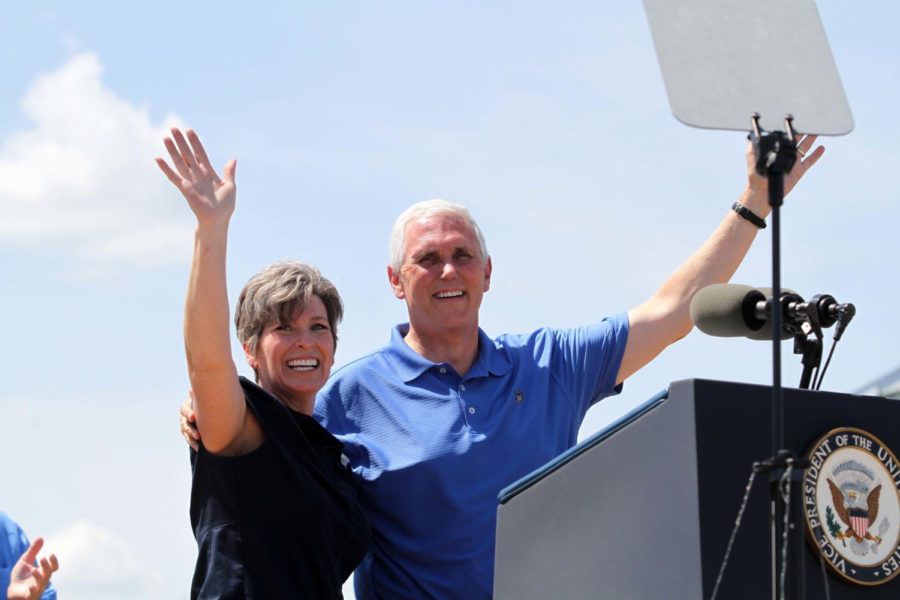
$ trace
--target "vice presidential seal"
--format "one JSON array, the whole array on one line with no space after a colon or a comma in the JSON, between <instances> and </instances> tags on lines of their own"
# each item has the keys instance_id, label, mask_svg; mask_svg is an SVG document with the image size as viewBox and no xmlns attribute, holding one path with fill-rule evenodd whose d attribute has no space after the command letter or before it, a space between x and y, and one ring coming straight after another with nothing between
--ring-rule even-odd
<instances>
[{"instance_id":1,"label":"vice presidential seal","mask_svg":"<svg viewBox=\"0 0 900 600\"><path fill-rule=\"evenodd\" d=\"M862 430L851 428L840 428L827 433L813 445L807 454L811 464L804 477L803 494L808 534L830 568L841 577L862 585L880 585L894 578L900 571L900 465L894 454L876 437Z\"/></svg>"}]
</instances>

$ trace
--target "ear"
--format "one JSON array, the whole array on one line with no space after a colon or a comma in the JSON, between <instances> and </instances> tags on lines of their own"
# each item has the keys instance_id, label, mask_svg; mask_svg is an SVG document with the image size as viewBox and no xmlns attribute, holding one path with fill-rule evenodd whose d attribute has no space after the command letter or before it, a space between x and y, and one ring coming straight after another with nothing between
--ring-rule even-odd
<instances>
[{"instance_id":1,"label":"ear","mask_svg":"<svg viewBox=\"0 0 900 600\"><path fill-rule=\"evenodd\" d=\"M387 265L387 271L388 279L396 298L401 299L405 299L405 294L402 283L401 284L399 273L395 272L392 265Z\"/></svg>"},{"instance_id":2,"label":"ear","mask_svg":"<svg viewBox=\"0 0 900 600\"><path fill-rule=\"evenodd\" d=\"M486 292L489 290L492 271L492 261L490 256L488 256L484 268L484 287L483 291Z\"/></svg>"},{"instance_id":3,"label":"ear","mask_svg":"<svg viewBox=\"0 0 900 600\"><path fill-rule=\"evenodd\" d=\"M258 361L256 357L250 350L250 344L245 342L242 346L248 364L255 372L258 368Z\"/></svg>"}]
</instances>

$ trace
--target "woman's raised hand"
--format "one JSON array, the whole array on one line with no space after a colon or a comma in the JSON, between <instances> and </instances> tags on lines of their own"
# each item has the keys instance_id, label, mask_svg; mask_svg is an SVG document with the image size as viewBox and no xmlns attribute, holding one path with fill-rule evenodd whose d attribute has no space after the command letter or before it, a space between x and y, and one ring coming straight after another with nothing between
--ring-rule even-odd
<instances>
[{"instance_id":1,"label":"woman's raised hand","mask_svg":"<svg viewBox=\"0 0 900 600\"><path fill-rule=\"evenodd\" d=\"M170 156L172 167L163 158L157 157L156 163L166 176L182 193L200 223L227 222L234 210L236 195L235 172L237 163L233 158L225 165L222 179L214 170L196 132L189 128L184 134L177 128L171 128L171 137L164 138L164 144Z\"/></svg>"}]
</instances>

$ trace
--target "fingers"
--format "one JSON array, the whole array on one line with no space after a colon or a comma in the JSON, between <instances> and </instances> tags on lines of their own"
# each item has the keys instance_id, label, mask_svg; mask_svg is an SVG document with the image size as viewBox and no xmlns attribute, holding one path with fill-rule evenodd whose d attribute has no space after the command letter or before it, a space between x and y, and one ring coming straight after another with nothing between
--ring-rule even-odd
<instances>
[{"instance_id":1,"label":"fingers","mask_svg":"<svg viewBox=\"0 0 900 600\"><path fill-rule=\"evenodd\" d=\"M58 561L54 553L49 556L42 558L40 562L41 570L41 574L48 583L52 574L58 570L59 566Z\"/></svg>"},{"instance_id":2,"label":"fingers","mask_svg":"<svg viewBox=\"0 0 900 600\"><path fill-rule=\"evenodd\" d=\"M196 416L191 406L193 395L191 390L189 399L182 404L179 411L180 415L180 431L186 442L192 448L197 452L199 449L200 434L195 424L196 420Z\"/></svg>"},{"instance_id":3,"label":"fingers","mask_svg":"<svg viewBox=\"0 0 900 600\"><path fill-rule=\"evenodd\" d=\"M34 564L37 556L43 546L44 542L43 538L38 537L30 544L26 551L22 556L20 560L22 560L30 565Z\"/></svg>"},{"instance_id":4,"label":"fingers","mask_svg":"<svg viewBox=\"0 0 900 600\"><path fill-rule=\"evenodd\" d=\"M199 451L199 432L194 428L185 425L185 421L181 420L181 433L187 444L195 451Z\"/></svg>"},{"instance_id":5,"label":"fingers","mask_svg":"<svg viewBox=\"0 0 900 600\"><path fill-rule=\"evenodd\" d=\"M199 210L208 212L222 205L233 210L235 187L236 160L231 160L226 164L224 174L225 182L220 178L213 167L198 135L193 129L187 129L183 134L180 129L172 127L170 131L171 136L165 137L163 141L172 163L156 157L156 163L170 181L184 194L195 213Z\"/></svg>"},{"instance_id":6,"label":"fingers","mask_svg":"<svg viewBox=\"0 0 900 600\"><path fill-rule=\"evenodd\" d=\"M798 158L803 159L809 155L811 149L815 144L818 138L816 135L803 135L796 143Z\"/></svg>"},{"instance_id":7,"label":"fingers","mask_svg":"<svg viewBox=\"0 0 900 600\"><path fill-rule=\"evenodd\" d=\"M18 593L9 597L36 599L41 595L49 583L52 574L58 570L59 566L57 557L53 553L48 557L42 557L35 567L37 555L45 544L43 538L36 538L29 546L25 553L20 557L12 572L13 583L18 582L27 586L27 597ZM21 593L22 588L18 588Z\"/></svg>"},{"instance_id":8,"label":"fingers","mask_svg":"<svg viewBox=\"0 0 900 600\"><path fill-rule=\"evenodd\" d=\"M825 152L824 146L819 146L812 152L805 155L797 164L799 164L804 172L813 166L821 157Z\"/></svg>"},{"instance_id":9,"label":"fingers","mask_svg":"<svg viewBox=\"0 0 900 600\"><path fill-rule=\"evenodd\" d=\"M180 407L180 413L181 421L185 424L189 426L193 427L196 419L193 409L185 404Z\"/></svg>"},{"instance_id":10,"label":"fingers","mask_svg":"<svg viewBox=\"0 0 900 600\"><path fill-rule=\"evenodd\" d=\"M183 178L171 168L165 160L160 157L156 157L155 162L165 175L177 188L181 189L182 187Z\"/></svg>"},{"instance_id":11,"label":"fingers","mask_svg":"<svg viewBox=\"0 0 900 600\"><path fill-rule=\"evenodd\" d=\"M200 434L194 422L193 414L189 419L183 412L179 421L182 433L186 438L189 443L200 439Z\"/></svg>"},{"instance_id":12,"label":"fingers","mask_svg":"<svg viewBox=\"0 0 900 600\"><path fill-rule=\"evenodd\" d=\"M180 413L184 420L190 423L194 423L196 419L195 413L193 409L193 394L192 389L189 393L189 397L180 407Z\"/></svg>"},{"instance_id":13,"label":"fingers","mask_svg":"<svg viewBox=\"0 0 900 600\"><path fill-rule=\"evenodd\" d=\"M198 166L194 153L191 149L185 137L178 128L172 128L171 130L172 137L180 153L182 158L190 169L196 169Z\"/></svg>"},{"instance_id":14,"label":"fingers","mask_svg":"<svg viewBox=\"0 0 900 600\"><path fill-rule=\"evenodd\" d=\"M226 165L223 172L224 180L228 183L233 185L235 181L236 164L236 160L232 158Z\"/></svg>"},{"instance_id":15,"label":"fingers","mask_svg":"<svg viewBox=\"0 0 900 600\"><path fill-rule=\"evenodd\" d=\"M797 143L797 147L798 151L801 155L805 155L816 141L818 136L814 135L802 135L800 139Z\"/></svg>"},{"instance_id":16,"label":"fingers","mask_svg":"<svg viewBox=\"0 0 900 600\"><path fill-rule=\"evenodd\" d=\"M42 558L42 565L40 569L36 569L31 573L31 577L34 583L29 589L29 592L33 594L37 591L37 597L41 594L48 584L51 571L49 573L44 570L43 564L47 560Z\"/></svg>"},{"instance_id":17,"label":"fingers","mask_svg":"<svg viewBox=\"0 0 900 600\"><path fill-rule=\"evenodd\" d=\"M197 133L192 129L188 129L186 132L187 139L192 149L197 162L207 173L211 175L216 183L220 181L213 168Z\"/></svg>"},{"instance_id":18,"label":"fingers","mask_svg":"<svg viewBox=\"0 0 900 600\"><path fill-rule=\"evenodd\" d=\"M789 173L785 175L784 184L784 194L788 195L804 176L806 172L815 165L825 152L824 146L818 146L812 149L816 142L818 136L812 135L805 135L797 143L797 159Z\"/></svg>"},{"instance_id":19,"label":"fingers","mask_svg":"<svg viewBox=\"0 0 900 600\"><path fill-rule=\"evenodd\" d=\"M799 167L800 175L813 166L825 152L824 146L818 146L814 150L810 151L816 142L818 136L812 135L804 135L797 144L798 161L795 164L795 168Z\"/></svg>"},{"instance_id":20,"label":"fingers","mask_svg":"<svg viewBox=\"0 0 900 600\"><path fill-rule=\"evenodd\" d=\"M171 137L166 137L163 141L165 147L175 168L180 176L185 179L190 179L190 169L183 159L174 142Z\"/></svg>"}]
</instances>

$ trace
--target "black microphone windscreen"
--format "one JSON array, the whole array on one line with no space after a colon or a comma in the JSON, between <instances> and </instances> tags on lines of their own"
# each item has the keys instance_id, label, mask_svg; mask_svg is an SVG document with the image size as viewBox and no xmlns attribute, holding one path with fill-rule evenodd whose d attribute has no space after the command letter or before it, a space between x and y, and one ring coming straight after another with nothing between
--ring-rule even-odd
<instances>
[{"instance_id":1,"label":"black microphone windscreen","mask_svg":"<svg viewBox=\"0 0 900 600\"><path fill-rule=\"evenodd\" d=\"M751 286L736 284L713 284L698 291L692 300L689 313L695 325L705 334L722 337L736 337L749 336L763 327L764 322L754 317L756 302L766 300L763 294Z\"/></svg>"}]
</instances>

